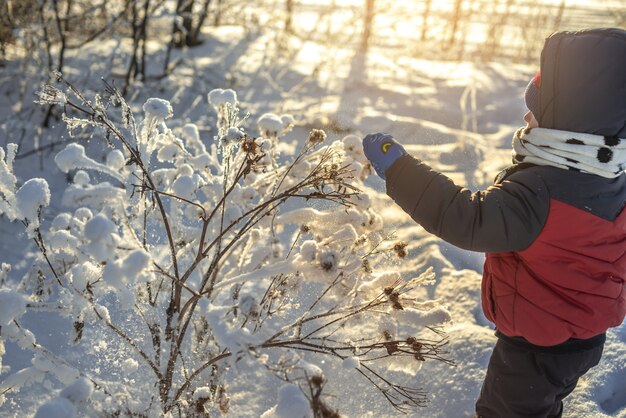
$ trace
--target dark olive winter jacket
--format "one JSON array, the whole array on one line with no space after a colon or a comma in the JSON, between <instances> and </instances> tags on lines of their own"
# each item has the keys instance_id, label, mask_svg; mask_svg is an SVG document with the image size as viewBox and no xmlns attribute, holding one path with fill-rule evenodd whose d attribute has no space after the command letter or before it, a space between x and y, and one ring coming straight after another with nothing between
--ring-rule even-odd
<instances>
[{"instance_id":1,"label":"dark olive winter jacket","mask_svg":"<svg viewBox=\"0 0 626 418\"><path fill-rule=\"evenodd\" d=\"M504 171L492 187L474 193L456 185L447 177L412 156L403 156L386 171L387 193L416 221L428 231L461 248L487 253L482 284L482 301L485 314L506 337L521 337L538 346L554 346L571 339L589 339L622 322L626 313L626 202L626 173L612 179L553 167L517 164ZM538 118L541 127L626 138L626 30L596 30L583 32L562 33L547 39L542 55L540 102L542 113ZM621 62L619 71L614 68L614 61ZM574 37L582 38L584 42L571 42Z\"/></svg>"}]
</instances>

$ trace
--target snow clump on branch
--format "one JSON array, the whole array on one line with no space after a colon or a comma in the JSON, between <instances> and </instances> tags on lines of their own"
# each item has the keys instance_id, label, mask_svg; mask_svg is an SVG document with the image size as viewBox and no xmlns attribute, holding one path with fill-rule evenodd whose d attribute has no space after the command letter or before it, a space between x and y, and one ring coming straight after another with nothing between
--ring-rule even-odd
<instances>
[{"instance_id":1,"label":"snow clump on branch","mask_svg":"<svg viewBox=\"0 0 626 418\"><path fill-rule=\"evenodd\" d=\"M150 98L143 104L143 109L147 118L162 121L169 118L173 116L173 110L171 105L169 101L158 98Z\"/></svg>"},{"instance_id":2,"label":"snow clump on branch","mask_svg":"<svg viewBox=\"0 0 626 418\"><path fill-rule=\"evenodd\" d=\"M217 110L222 107L229 105L233 107L237 105L237 95L235 91L231 89L212 89L208 94L208 100L211 105Z\"/></svg>"},{"instance_id":3,"label":"snow clump on branch","mask_svg":"<svg viewBox=\"0 0 626 418\"><path fill-rule=\"evenodd\" d=\"M295 119L291 115L287 114L281 116L271 113L265 113L258 119L257 123L260 133L267 138L275 139L289 131L295 123Z\"/></svg>"},{"instance_id":4,"label":"snow clump on branch","mask_svg":"<svg viewBox=\"0 0 626 418\"><path fill-rule=\"evenodd\" d=\"M38 228L40 215L41 210L50 204L50 190L46 180L41 178L33 178L28 180L20 187L15 196L17 208L22 218L29 222L28 234L32 236L34 229Z\"/></svg>"},{"instance_id":5,"label":"snow clump on branch","mask_svg":"<svg viewBox=\"0 0 626 418\"><path fill-rule=\"evenodd\" d=\"M0 289L0 327L8 325L10 323L15 319L19 319L26 311L26 297L22 294L16 291L9 289Z\"/></svg>"}]
</instances>

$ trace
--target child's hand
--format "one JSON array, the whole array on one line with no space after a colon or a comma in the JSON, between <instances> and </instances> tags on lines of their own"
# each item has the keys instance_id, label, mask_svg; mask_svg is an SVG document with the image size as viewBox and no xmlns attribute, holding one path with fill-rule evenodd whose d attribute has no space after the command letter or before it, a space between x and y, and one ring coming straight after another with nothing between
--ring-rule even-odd
<instances>
[{"instance_id":1,"label":"child's hand","mask_svg":"<svg viewBox=\"0 0 626 418\"><path fill-rule=\"evenodd\" d=\"M398 143L394 139L391 135L380 133L366 135L363 139L363 147L365 155L371 163L378 175L383 179L385 179L385 173L390 166L400 157L407 154L406 150Z\"/></svg>"}]
</instances>

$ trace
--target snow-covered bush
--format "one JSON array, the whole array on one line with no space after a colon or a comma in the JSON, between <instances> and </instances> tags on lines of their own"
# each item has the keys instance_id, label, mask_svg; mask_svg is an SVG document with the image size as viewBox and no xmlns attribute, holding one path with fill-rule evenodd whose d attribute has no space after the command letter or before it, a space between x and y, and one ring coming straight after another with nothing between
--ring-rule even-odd
<instances>
[{"instance_id":1,"label":"snow-covered bush","mask_svg":"<svg viewBox=\"0 0 626 418\"><path fill-rule=\"evenodd\" d=\"M313 131L290 161L274 150L281 131L294 122L292 117L275 118L269 138L247 136L239 117L235 92L219 89L208 94L217 114L218 135L211 139L201 139L197 127L191 123L174 132L165 124L173 110L167 101L151 98L145 103L142 123L137 125L130 108L115 89L109 88L106 96L88 100L68 83L66 89L50 97L63 96L69 130L94 127L112 148L102 163L90 158L82 144L69 144L54 157L59 169L74 176L61 198L64 209L42 228L41 219L51 198L45 179L30 179L19 188L12 169L15 146L0 151L0 212L25 223L39 250L32 268L19 280L10 277L9 265L0 290L1 341L10 340L33 353L32 366L6 376L0 384L0 394L53 377L66 388L43 404L39 413L94 414L145 416L207 416L215 411L229 412L228 383L234 369L248 368L274 374L287 385L278 393L279 402L266 416L284 416L296 405L308 404L314 417L331 410L320 398L325 377L315 363L325 357L337 360L337 365L371 383L394 407L403 410L423 404L423 392L394 383L387 368L406 369L407 361L416 370L426 358L441 359L443 337L420 339L423 334L449 319L445 311L432 302L418 300L413 289L431 278L430 272L409 280L390 270L382 271L380 262L393 257L395 245L384 238L382 217L371 209L368 196L358 194L368 167L353 136L329 143L323 131ZM39 343L37 336L23 326L20 318L32 311L53 311L66 318L73 329L70 339L80 356L61 356ZM55 89L48 85L47 96Z\"/></svg>"}]
</instances>

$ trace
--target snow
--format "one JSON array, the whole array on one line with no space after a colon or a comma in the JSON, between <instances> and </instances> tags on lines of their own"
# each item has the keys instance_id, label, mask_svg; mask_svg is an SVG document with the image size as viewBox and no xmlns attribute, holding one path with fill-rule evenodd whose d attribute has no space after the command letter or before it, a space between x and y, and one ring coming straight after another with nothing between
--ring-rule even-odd
<instances>
[{"instance_id":1,"label":"snow","mask_svg":"<svg viewBox=\"0 0 626 418\"><path fill-rule=\"evenodd\" d=\"M60 397L67 399L74 403L87 401L91 395L93 391L93 385L91 381L84 377L79 378L73 383L69 385L60 392Z\"/></svg>"},{"instance_id":2,"label":"snow","mask_svg":"<svg viewBox=\"0 0 626 418\"><path fill-rule=\"evenodd\" d=\"M283 128L283 120L278 116L272 113L267 113L258 118L257 122L259 129L264 136L269 137L275 137L279 136L282 132Z\"/></svg>"},{"instance_id":3,"label":"snow","mask_svg":"<svg viewBox=\"0 0 626 418\"><path fill-rule=\"evenodd\" d=\"M311 417L311 413L309 411L309 402L303 394L299 387L292 384L281 386L278 392L278 401L277 405L261 415L261 418L307 418Z\"/></svg>"},{"instance_id":4,"label":"snow","mask_svg":"<svg viewBox=\"0 0 626 418\"><path fill-rule=\"evenodd\" d=\"M17 179L13 173L13 162L17 149L17 145L12 143L7 145L7 152L0 146L0 193L8 197L13 196L15 185ZM2 206L0 206L0 210L2 210Z\"/></svg>"},{"instance_id":5,"label":"snow","mask_svg":"<svg viewBox=\"0 0 626 418\"><path fill-rule=\"evenodd\" d=\"M83 146L79 144L73 143L66 146L64 150L58 153L55 158L55 162L59 168L62 172L66 173L75 168L79 166L84 159L86 159L85 150Z\"/></svg>"},{"instance_id":6,"label":"snow","mask_svg":"<svg viewBox=\"0 0 626 418\"><path fill-rule=\"evenodd\" d=\"M425 326L433 326L451 321L451 316L447 309L440 307L438 307L430 310L424 311L408 308L401 310L394 311L395 316L399 322L403 322L415 324L419 324Z\"/></svg>"},{"instance_id":7,"label":"snow","mask_svg":"<svg viewBox=\"0 0 626 418\"><path fill-rule=\"evenodd\" d=\"M236 143L240 141L245 137L245 133L240 130L239 128L235 127L229 127L226 132L220 139L223 143Z\"/></svg>"},{"instance_id":8,"label":"snow","mask_svg":"<svg viewBox=\"0 0 626 418\"><path fill-rule=\"evenodd\" d=\"M83 145L75 143L69 144L55 156L54 160L56 164L63 173L69 173L71 170L80 169L92 170L105 173L118 180L123 181L122 177L113 166L113 168L105 164L102 164L87 156ZM75 183L83 186L89 184L89 177L84 177L86 173L84 174L79 174L79 179L77 182L75 176ZM81 175L84 181L80 181Z\"/></svg>"},{"instance_id":9,"label":"snow","mask_svg":"<svg viewBox=\"0 0 626 418\"><path fill-rule=\"evenodd\" d=\"M357 357L351 356L353 357L346 357L343 361L341 366L345 369L356 369L360 368L360 361L358 357Z\"/></svg>"},{"instance_id":10,"label":"snow","mask_svg":"<svg viewBox=\"0 0 626 418\"><path fill-rule=\"evenodd\" d=\"M208 94L208 100L211 105L213 105L216 109L222 106L228 105L235 106L237 103L237 95L235 91L231 89L212 89Z\"/></svg>"},{"instance_id":11,"label":"snow","mask_svg":"<svg viewBox=\"0 0 626 418\"><path fill-rule=\"evenodd\" d=\"M8 324L22 316L26 311L26 298L22 294L10 289L0 289L0 326L8 325Z\"/></svg>"},{"instance_id":12,"label":"snow","mask_svg":"<svg viewBox=\"0 0 626 418\"><path fill-rule=\"evenodd\" d=\"M312 240L307 240L302 243L300 250L300 254L302 258L308 261L311 261L315 259L318 250L318 246L316 241Z\"/></svg>"},{"instance_id":13,"label":"snow","mask_svg":"<svg viewBox=\"0 0 626 418\"><path fill-rule=\"evenodd\" d=\"M128 373L131 374L137 370L139 366L139 363L134 359L130 358L123 361L122 364L123 369Z\"/></svg>"},{"instance_id":14,"label":"snow","mask_svg":"<svg viewBox=\"0 0 626 418\"><path fill-rule=\"evenodd\" d=\"M237 142L245 132L253 133L255 125L266 138L257 142L266 153L274 147L270 137L283 135L278 151L298 150L312 129L325 128L327 136L313 136L323 145L340 140L346 163L354 161L354 177L366 179L361 198L353 200L359 210L337 210L327 214L320 205L280 212L272 221L278 235L296 226L309 230L296 240L288 262L317 265L316 276L322 277L321 264L333 268L346 257L331 248L340 239L360 239L360 233L340 225L382 224L390 238L382 246L401 240L408 243L406 259L390 258L395 269L366 275L352 290L372 295L400 280L407 280L427 271L419 297L436 299L442 305L407 309L360 326L401 336L410 324L443 324L448 336L446 357L456 362L454 367L436 361L395 363L389 365L405 383L425 388L429 404L408 416L439 418L471 416L496 337L479 304L483 255L457 249L424 232L384 194L384 183L373 174L362 153L361 138L364 133L388 131L412 153L468 187L485 187L510 160L510 136L520 124L524 108L521 93L537 65L529 65L423 60L375 46L362 61L346 45L324 45L311 40L289 46L300 52L283 67L279 59L272 62L268 47L273 38L266 33L248 34L236 27L215 27L203 45L176 52L181 60L174 74L160 81L147 80L130 95L137 110L143 105L146 119L161 123L166 119L194 156L185 156L176 142L159 150L159 187L191 200L205 193L218 199L222 190L209 171L219 154L213 151L213 115L208 112L204 96L215 109L240 106L254 116L268 114L264 121L253 119L223 132ZM62 200L53 196L65 187L65 180L45 153L42 172L35 157L14 161L17 145L0 146L0 196L11 197L19 183L26 181L15 195L24 219L35 220L39 207L45 207L43 224L52 226L44 238L47 244L80 260L61 277L75 291L88 293L94 282L107 282L107 294L94 296L96 303L64 307L83 312L87 323L94 320L95 312L111 323L124 318L122 310L133 305L129 289L154 268L150 245L141 250L141 237L121 242L110 208L118 199L131 206L130 191L97 180L102 173L124 180L132 168L123 152L83 142L69 145L53 159L63 173L77 170ZM82 344L67 344L67 329L72 328L57 313L26 312L26 298L19 292L2 288L0 292L0 322L4 347L0 393L12 386L23 387L20 392L8 391L0 415L48 417L92 416L71 403L105 396L74 369L41 356L30 364L34 342L52 347L54 352L69 354L72 364L100 370L104 387L139 384L144 379L143 362L134 352L113 355L118 336L104 333L98 349L102 359L86 355ZM588 373L565 403L565 417L626 418L626 325L609 330L603 361ZM221 346L246 356L247 344L258 342L254 334L246 334L229 320L235 307L244 315L256 315L263 294L253 284L283 271L282 259L249 273L236 269L242 261L261 266L272 254L272 248L251 248L246 260L226 259L223 267L232 271L214 290L225 293L234 286L244 285L238 305L210 305L204 297L199 303ZM299 387L260 373L231 356L228 389L231 400L229 416L299 417L309 413L309 403ZM311 376L324 375L328 403L346 417L401 417L353 370L363 366L355 355L336 362L306 355L294 365ZM35 251L19 227L1 220L0 237L3 270L0 285L21 281ZM78 60L85 50L68 51L69 74L94 74L103 69L90 69L117 47L104 41L91 51L97 59ZM247 202L260 198L253 188L255 173L250 173L250 182L237 189L239 204L225 207L224 221L237 220ZM200 382L200 386L190 388L195 399L210 398L209 382ZM329 63L313 76L311 63L321 50ZM131 330L146 348L151 346L151 334L140 328ZM133 399L128 408L146 415L147 400ZM172 228L190 228L189 219L181 218ZM192 174L199 169L208 173L202 184ZM16 328L14 318L38 333ZM362 210L371 208L381 214L363 215ZM222 85L238 89L215 89L207 93L208 88ZM87 75L75 78L78 84L88 83ZM144 312L148 321L159 321L151 312ZM199 282L193 276L186 283L193 288ZM167 207L176 206L175 199L165 199ZM142 217L121 221L135 225ZM181 267L194 261L183 257ZM308 8L324 7L307 1ZM85 261L92 252L98 260ZM471 107L470 98L474 97L478 106ZM7 210L0 197L0 211ZM85 333L96 332L86 324ZM187 157L185 165L174 161ZM270 234L269 228L255 233Z\"/></svg>"},{"instance_id":15,"label":"snow","mask_svg":"<svg viewBox=\"0 0 626 418\"><path fill-rule=\"evenodd\" d=\"M74 175L73 182L78 185L82 186L86 186L89 185L91 180L89 174L83 170L78 170Z\"/></svg>"},{"instance_id":16,"label":"snow","mask_svg":"<svg viewBox=\"0 0 626 418\"><path fill-rule=\"evenodd\" d=\"M194 392L194 399L196 400L204 398L209 398L211 395L211 389L212 388L204 386L206 387L198 387Z\"/></svg>"},{"instance_id":17,"label":"snow","mask_svg":"<svg viewBox=\"0 0 626 418\"><path fill-rule=\"evenodd\" d=\"M196 187L193 178L189 176L181 176L176 179L172 185L172 189L175 195L187 199L193 199Z\"/></svg>"},{"instance_id":18,"label":"snow","mask_svg":"<svg viewBox=\"0 0 626 418\"><path fill-rule=\"evenodd\" d=\"M131 252L122 260L122 270L125 276L130 278L138 275L143 269L147 268L150 262L150 255L143 250L139 249Z\"/></svg>"},{"instance_id":19,"label":"snow","mask_svg":"<svg viewBox=\"0 0 626 418\"><path fill-rule=\"evenodd\" d=\"M55 216L55 217L52 222L52 229L56 230L60 230L69 229L72 216L68 213L63 212Z\"/></svg>"},{"instance_id":20,"label":"snow","mask_svg":"<svg viewBox=\"0 0 626 418\"><path fill-rule=\"evenodd\" d=\"M105 214L99 213L88 221L85 225L84 231L84 235L87 240L95 242L102 241L108 239L111 234L115 231L115 224L108 219Z\"/></svg>"},{"instance_id":21,"label":"snow","mask_svg":"<svg viewBox=\"0 0 626 418\"><path fill-rule=\"evenodd\" d=\"M147 118L162 121L169 118L173 115L173 110L171 105L169 101L159 98L149 98L143 105L143 109Z\"/></svg>"},{"instance_id":22,"label":"snow","mask_svg":"<svg viewBox=\"0 0 626 418\"><path fill-rule=\"evenodd\" d=\"M81 291L85 290L87 286L90 282L94 282L100 278L101 270L95 265L88 262L73 266L70 271L70 275L72 284L76 290Z\"/></svg>"},{"instance_id":23,"label":"snow","mask_svg":"<svg viewBox=\"0 0 626 418\"><path fill-rule=\"evenodd\" d=\"M50 203L50 190L47 181L41 178L33 178L26 181L18 190L16 194L16 201L18 210L20 211L23 217L31 222L37 222L40 209L47 207Z\"/></svg>"},{"instance_id":24,"label":"snow","mask_svg":"<svg viewBox=\"0 0 626 418\"><path fill-rule=\"evenodd\" d=\"M107 155L106 160L106 165L114 170L120 170L125 164L125 159L123 153L118 149L110 151Z\"/></svg>"},{"instance_id":25,"label":"snow","mask_svg":"<svg viewBox=\"0 0 626 418\"><path fill-rule=\"evenodd\" d=\"M50 400L42 405L34 416L34 418L73 418L77 416L77 412L75 407L70 400L63 397L58 397Z\"/></svg>"}]
</instances>

